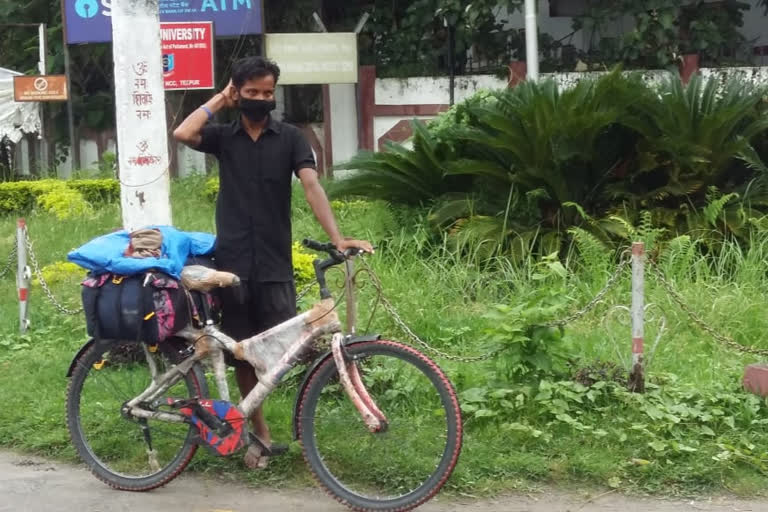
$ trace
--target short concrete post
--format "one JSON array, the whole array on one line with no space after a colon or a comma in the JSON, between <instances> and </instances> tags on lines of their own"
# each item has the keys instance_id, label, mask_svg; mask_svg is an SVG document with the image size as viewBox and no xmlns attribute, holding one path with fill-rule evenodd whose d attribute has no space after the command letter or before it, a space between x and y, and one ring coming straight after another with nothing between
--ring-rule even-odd
<instances>
[{"instance_id":1,"label":"short concrete post","mask_svg":"<svg viewBox=\"0 0 768 512\"><path fill-rule=\"evenodd\" d=\"M632 347L632 366L630 372L628 387L630 391L642 393L644 389L643 345L644 341L644 266L645 258L644 243L635 241L632 245L632 290L631 313Z\"/></svg>"},{"instance_id":2,"label":"short concrete post","mask_svg":"<svg viewBox=\"0 0 768 512\"><path fill-rule=\"evenodd\" d=\"M29 326L28 311L29 285L31 274L30 270L27 264L27 247L26 242L27 236L25 219L19 218L17 222L17 286L19 301L19 325L21 334L25 334Z\"/></svg>"}]
</instances>

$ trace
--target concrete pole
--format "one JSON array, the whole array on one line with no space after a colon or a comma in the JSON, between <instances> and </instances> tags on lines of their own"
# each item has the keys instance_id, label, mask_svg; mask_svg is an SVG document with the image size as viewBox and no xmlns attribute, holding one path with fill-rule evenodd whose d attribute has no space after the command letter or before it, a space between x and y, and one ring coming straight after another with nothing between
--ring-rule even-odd
<instances>
[{"instance_id":1,"label":"concrete pole","mask_svg":"<svg viewBox=\"0 0 768 512\"><path fill-rule=\"evenodd\" d=\"M631 312L632 346L632 366L629 381L629 389L634 392L644 392L644 315L645 308L644 303L644 270L645 254L643 242L634 242L632 246L632 289Z\"/></svg>"},{"instance_id":2,"label":"concrete pole","mask_svg":"<svg viewBox=\"0 0 768 512\"><path fill-rule=\"evenodd\" d=\"M129 231L149 225L171 225L169 163L163 76L158 0L112 0L112 23L117 135L123 228Z\"/></svg>"},{"instance_id":3,"label":"concrete pole","mask_svg":"<svg viewBox=\"0 0 768 512\"><path fill-rule=\"evenodd\" d=\"M67 102L67 111L68 131L70 147L70 169L63 172L60 177L69 178L73 171L77 171L80 167L79 150L76 146L76 142L74 122L73 103L74 102L71 78L71 68L69 48L66 38L64 38L63 47L64 64L66 77L67 89L69 98Z\"/></svg>"},{"instance_id":4,"label":"concrete pole","mask_svg":"<svg viewBox=\"0 0 768 512\"><path fill-rule=\"evenodd\" d=\"M455 24L449 24L448 28L449 40L449 103L452 107L455 102L455 29Z\"/></svg>"},{"instance_id":5,"label":"concrete pole","mask_svg":"<svg viewBox=\"0 0 768 512\"><path fill-rule=\"evenodd\" d=\"M68 178L72 175L72 171L79 170L79 151L76 147L75 140L74 114L73 112L74 92L72 87L71 74L71 65L68 41L67 36L66 24L63 25L62 36L64 64L64 70L66 77L66 84L68 93L67 110L68 132L70 147L69 156L70 164L70 168L61 167L59 177ZM65 20L65 2L61 2L61 17Z\"/></svg>"},{"instance_id":6,"label":"concrete pole","mask_svg":"<svg viewBox=\"0 0 768 512\"><path fill-rule=\"evenodd\" d=\"M538 50L537 27L537 8L536 4L537 0L525 0L525 19L526 51L527 75L533 81L538 81L539 71Z\"/></svg>"}]
</instances>

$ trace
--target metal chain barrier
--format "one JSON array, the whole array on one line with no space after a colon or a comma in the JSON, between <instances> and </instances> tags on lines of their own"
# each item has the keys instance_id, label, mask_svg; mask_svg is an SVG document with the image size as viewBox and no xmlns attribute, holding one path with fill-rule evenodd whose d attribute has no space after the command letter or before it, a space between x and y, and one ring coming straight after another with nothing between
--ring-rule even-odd
<instances>
[{"instance_id":1,"label":"metal chain barrier","mask_svg":"<svg viewBox=\"0 0 768 512\"><path fill-rule=\"evenodd\" d=\"M601 302L610 289L617 283L623 272L631 260L624 256L617 266L614 272L609 278L603 288L596 294L594 298L583 307L577 310L560 320L544 324L545 327L562 327L572 322L581 318L594 309L597 304Z\"/></svg>"},{"instance_id":2,"label":"metal chain barrier","mask_svg":"<svg viewBox=\"0 0 768 512\"><path fill-rule=\"evenodd\" d=\"M296 298L296 302L300 301L305 295L311 291L313 287L317 284L317 280L314 280L307 285L297 294Z\"/></svg>"},{"instance_id":3,"label":"metal chain barrier","mask_svg":"<svg viewBox=\"0 0 768 512\"><path fill-rule=\"evenodd\" d=\"M499 348L477 356L464 356L452 355L431 346L417 335L406 323L389 300L384 296L382 283L365 260L362 260L364 268L371 278L383 307L393 319L398 327L415 343L419 345L429 352L448 360L467 363L483 361L491 358L503 351L505 347ZM561 327L586 315L599 303L618 280L630 261L625 255L604 286L587 305L564 318L544 325L544 327Z\"/></svg>"},{"instance_id":4,"label":"metal chain barrier","mask_svg":"<svg viewBox=\"0 0 768 512\"><path fill-rule=\"evenodd\" d=\"M733 339L720 333L705 322L687 304L679 293L671 283L667 280L662 271L654 261L649 261L649 267L654 275L672 299L690 318L698 327L712 336L717 341L723 345L739 352L762 356L768 356L768 349L764 349L740 344Z\"/></svg>"},{"instance_id":5,"label":"metal chain barrier","mask_svg":"<svg viewBox=\"0 0 768 512\"><path fill-rule=\"evenodd\" d=\"M60 313L67 315L77 315L84 311L82 307L75 310L70 309L60 303L53 294L44 278L40 268L35 254L33 250L33 246L31 240L27 231L25 230L26 245L27 247L29 257L32 264L33 270L42 288L49 300Z\"/></svg>"},{"instance_id":6,"label":"metal chain barrier","mask_svg":"<svg viewBox=\"0 0 768 512\"><path fill-rule=\"evenodd\" d=\"M2 271L0 271L0 279L4 278L6 274L8 274L13 265L17 251L16 245L13 245L8 257L7 258L6 264Z\"/></svg>"}]
</instances>

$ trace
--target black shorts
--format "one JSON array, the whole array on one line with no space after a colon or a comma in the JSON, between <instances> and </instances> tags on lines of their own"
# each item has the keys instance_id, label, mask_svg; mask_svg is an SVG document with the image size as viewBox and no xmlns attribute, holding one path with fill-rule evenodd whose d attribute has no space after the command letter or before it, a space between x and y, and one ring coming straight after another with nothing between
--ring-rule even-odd
<instances>
[{"instance_id":1,"label":"black shorts","mask_svg":"<svg viewBox=\"0 0 768 512\"><path fill-rule=\"evenodd\" d=\"M221 288L222 329L224 333L238 341L249 338L296 316L296 294L294 282L267 282L243 281L238 288ZM227 364L234 366L250 365L245 361L241 361L234 358L231 353L225 352Z\"/></svg>"}]
</instances>

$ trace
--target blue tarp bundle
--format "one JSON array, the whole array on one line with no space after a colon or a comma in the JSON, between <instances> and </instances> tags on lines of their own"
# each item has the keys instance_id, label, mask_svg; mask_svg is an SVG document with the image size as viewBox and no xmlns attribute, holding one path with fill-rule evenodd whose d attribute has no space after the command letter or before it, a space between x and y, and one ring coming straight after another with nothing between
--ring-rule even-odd
<instances>
[{"instance_id":1,"label":"blue tarp bundle","mask_svg":"<svg viewBox=\"0 0 768 512\"><path fill-rule=\"evenodd\" d=\"M69 261L73 262L96 274L101 274L109 272L121 275L132 275L152 269L166 273L178 279L185 263L190 256L200 256L214 253L215 236L207 233L185 232L170 226L147 226L151 229L155 228L160 230L163 236L162 257L136 258L123 256L130 243L130 232L124 230L97 237L69 253L67 257Z\"/></svg>"}]
</instances>

